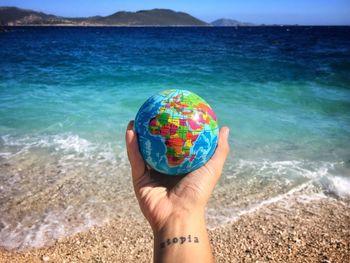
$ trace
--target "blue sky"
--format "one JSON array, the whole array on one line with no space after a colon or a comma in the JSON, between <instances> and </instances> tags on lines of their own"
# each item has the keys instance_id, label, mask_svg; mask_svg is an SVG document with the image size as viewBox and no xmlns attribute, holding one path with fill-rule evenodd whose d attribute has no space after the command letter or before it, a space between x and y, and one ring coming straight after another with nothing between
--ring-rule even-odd
<instances>
[{"instance_id":1,"label":"blue sky","mask_svg":"<svg viewBox=\"0 0 350 263\"><path fill-rule=\"evenodd\" d=\"M102 0L98 1L94 0L0 0L0 6L15 6L37 10L57 15L73 17L79 16L108 15L120 10L131 11L135 11L143 9L162 8L166 8L186 12L209 23L218 18L230 18L248 22L271 24L284 24L345 25L350 25L350 0L247 0L243 1L233 0L179 0L175 1L163 0L131 0L127 1L109 0Z\"/></svg>"}]
</instances>

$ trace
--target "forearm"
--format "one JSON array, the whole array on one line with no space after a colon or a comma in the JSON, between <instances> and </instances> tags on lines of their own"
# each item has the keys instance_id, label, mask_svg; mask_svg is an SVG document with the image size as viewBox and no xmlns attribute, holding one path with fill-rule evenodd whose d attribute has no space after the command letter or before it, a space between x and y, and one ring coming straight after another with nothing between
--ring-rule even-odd
<instances>
[{"instance_id":1,"label":"forearm","mask_svg":"<svg viewBox=\"0 0 350 263\"><path fill-rule=\"evenodd\" d=\"M201 262L205 263L213 262L213 258L207 231L204 216L201 212L197 214L191 214L187 216L174 216L169 219L166 224L159 229L154 230L154 263L163 263L180 262L184 263L191 262L189 263Z\"/></svg>"}]
</instances>

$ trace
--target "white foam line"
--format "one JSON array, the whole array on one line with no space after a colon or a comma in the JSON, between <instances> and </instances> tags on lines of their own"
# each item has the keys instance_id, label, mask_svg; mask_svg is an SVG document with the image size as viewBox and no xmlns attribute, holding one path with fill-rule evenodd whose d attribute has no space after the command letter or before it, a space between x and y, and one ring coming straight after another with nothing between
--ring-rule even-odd
<instances>
[{"instance_id":1,"label":"white foam line","mask_svg":"<svg viewBox=\"0 0 350 263\"><path fill-rule=\"evenodd\" d=\"M297 187L292 189L289 191L285 193L269 199L263 201L256 205L254 205L250 208L247 210L243 210L237 214L239 215L237 216L241 216L246 214L255 212L256 211L265 206L279 202L286 199L290 198L294 193L299 192L304 189L311 185L312 185L312 181L309 181ZM321 196L325 198L327 197L323 194L315 194L315 196ZM309 196L310 198L310 202L311 200L320 199L318 198L312 198Z\"/></svg>"},{"instance_id":2,"label":"white foam line","mask_svg":"<svg viewBox=\"0 0 350 263\"><path fill-rule=\"evenodd\" d=\"M226 224L235 222L236 221L242 216L244 215L253 213L264 207L265 207L271 204L274 204L292 197L295 193L299 192L313 184L313 180L311 180L294 188L283 194L264 200L257 204L253 205L250 207L246 209L240 211L235 215L230 218L225 219ZM303 198L304 201L310 201L317 200L325 198L327 198L327 196L322 193L316 193L312 196L308 195L304 195L298 196L302 198ZM208 229L213 230L217 228L222 226L222 224L219 225ZM223 217L225 216L220 216Z\"/></svg>"},{"instance_id":3,"label":"white foam line","mask_svg":"<svg viewBox=\"0 0 350 263\"><path fill-rule=\"evenodd\" d=\"M350 196L350 179L345 177L335 176L329 176L322 178L321 183L325 187L325 191L334 194L339 197L345 197Z\"/></svg>"},{"instance_id":4,"label":"white foam line","mask_svg":"<svg viewBox=\"0 0 350 263\"><path fill-rule=\"evenodd\" d=\"M86 230L94 226L98 226L107 223L109 219L109 214L104 218L98 219L91 215L90 211L84 212L88 206L88 202L82 206L80 212L78 214L82 215L82 221L76 225L65 224L66 220L66 216L70 210L75 210L74 206L68 206L63 212L53 211L49 212L40 220L35 222L30 226L27 227L22 224L23 220L17 223L14 229L11 225L5 221L0 219L0 221L5 227L0 230L0 246L6 249L14 249L21 250L29 248L37 248L42 247L51 242L66 236L70 236ZM24 219L30 220L29 216Z\"/></svg>"},{"instance_id":5,"label":"white foam line","mask_svg":"<svg viewBox=\"0 0 350 263\"><path fill-rule=\"evenodd\" d=\"M7 159L9 155L10 156L13 154L11 152L0 152L0 157L2 157Z\"/></svg>"},{"instance_id":6,"label":"white foam line","mask_svg":"<svg viewBox=\"0 0 350 263\"><path fill-rule=\"evenodd\" d=\"M109 161L114 163L120 160L126 159L124 156L125 149L120 145L112 146L111 143L103 144L98 144L91 142L86 139L82 138L78 135L69 133L64 134L46 135L30 137L26 136L18 138L8 135L4 135L0 138L4 141L3 146L17 147L16 151L12 152L7 151L5 152L0 152L0 157L8 160L26 154L30 153L33 149L40 148L44 150L55 149L49 154L53 156L59 156L61 161L72 160L78 160L84 161L93 159L100 163L100 162ZM120 158L121 155L124 158Z\"/></svg>"}]
</instances>

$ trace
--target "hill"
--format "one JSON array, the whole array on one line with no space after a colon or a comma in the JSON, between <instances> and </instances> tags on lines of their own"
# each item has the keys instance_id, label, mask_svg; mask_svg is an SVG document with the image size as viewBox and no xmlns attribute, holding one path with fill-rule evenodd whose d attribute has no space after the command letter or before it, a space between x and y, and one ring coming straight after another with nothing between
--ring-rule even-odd
<instances>
[{"instance_id":1,"label":"hill","mask_svg":"<svg viewBox=\"0 0 350 263\"><path fill-rule=\"evenodd\" d=\"M0 7L0 25L6 25L17 24L17 23L21 25L32 24L40 24L44 22L48 24L51 24L57 22L59 22L63 19L61 18L53 15L49 15L41 12L37 12L32 10L22 9L15 7Z\"/></svg>"},{"instance_id":2,"label":"hill","mask_svg":"<svg viewBox=\"0 0 350 263\"><path fill-rule=\"evenodd\" d=\"M223 27L227 26L229 27L244 26L254 26L254 24L250 23L242 22L235 20L231 19L227 19L223 18L214 21L210 23L213 26Z\"/></svg>"},{"instance_id":3,"label":"hill","mask_svg":"<svg viewBox=\"0 0 350 263\"><path fill-rule=\"evenodd\" d=\"M10 26L19 25L78 25L76 26L85 25L99 25L122 26L206 26L208 24L184 12L176 12L172 10L164 9L143 10L135 12L127 12L121 11L105 17L101 16L74 18L69 18L57 16L31 10L22 9L15 7L0 7L0 25L6 25Z\"/></svg>"},{"instance_id":4,"label":"hill","mask_svg":"<svg viewBox=\"0 0 350 263\"><path fill-rule=\"evenodd\" d=\"M106 24L116 24L114 23L125 25L157 25L161 26L174 25L180 25L184 26L188 25L201 26L207 25L206 23L186 13L180 12L175 12L171 10L165 9L154 9L152 10L143 10L136 12L118 12L112 15L98 19L97 21Z\"/></svg>"}]
</instances>

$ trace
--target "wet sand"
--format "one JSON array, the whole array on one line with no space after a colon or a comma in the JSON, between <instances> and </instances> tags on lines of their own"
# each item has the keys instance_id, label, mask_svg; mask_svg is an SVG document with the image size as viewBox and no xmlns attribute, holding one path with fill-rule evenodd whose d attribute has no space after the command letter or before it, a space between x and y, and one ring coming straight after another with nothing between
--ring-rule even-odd
<instances>
[{"instance_id":1,"label":"wet sand","mask_svg":"<svg viewBox=\"0 0 350 263\"><path fill-rule=\"evenodd\" d=\"M345 199L340 200L327 197L307 202L301 202L296 199L292 202L280 202L263 207L256 211L245 215L230 224L209 231L216 262L346 262L350 262L350 199ZM48 247L19 252L0 250L0 262L152 262L152 238L151 231L146 221L134 218L117 218L102 226L93 228L86 232L82 233L56 241L54 245Z\"/></svg>"}]
</instances>

